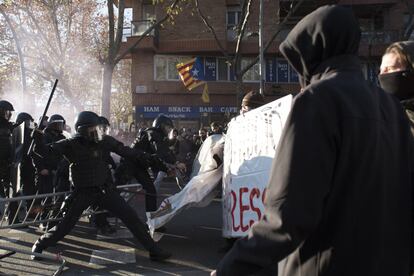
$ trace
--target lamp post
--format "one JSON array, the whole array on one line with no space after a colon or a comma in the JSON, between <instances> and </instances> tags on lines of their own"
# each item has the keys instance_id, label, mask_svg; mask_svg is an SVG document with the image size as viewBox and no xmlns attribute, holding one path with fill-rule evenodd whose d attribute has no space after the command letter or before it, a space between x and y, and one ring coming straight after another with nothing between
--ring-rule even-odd
<instances>
[{"instance_id":1,"label":"lamp post","mask_svg":"<svg viewBox=\"0 0 414 276\"><path fill-rule=\"evenodd\" d=\"M263 9L264 11L263 4L263 0L260 0L259 15L259 62L260 66L259 68L260 84L260 88L259 93L264 96L264 76L265 72L264 67L264 55L263 50L264 52L263 39Z\"/></svg>"}]
</instances>

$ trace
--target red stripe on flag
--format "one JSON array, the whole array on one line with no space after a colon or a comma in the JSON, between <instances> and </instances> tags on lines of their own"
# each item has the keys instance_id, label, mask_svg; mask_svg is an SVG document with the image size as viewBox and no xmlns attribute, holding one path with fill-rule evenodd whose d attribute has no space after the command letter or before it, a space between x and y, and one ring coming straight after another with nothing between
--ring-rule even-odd
<instances>
[{"instance_id":1,"label":"red stripe on flag","mask_svg":"<svg viewBox=\"0 0 414 276\"><path fill-rule=\"evenodd\" d=\"M194 84L195 80L193 78L189 83L185 84L186 89L187 88L193 84Z\"/></svg>"}]
</instances>

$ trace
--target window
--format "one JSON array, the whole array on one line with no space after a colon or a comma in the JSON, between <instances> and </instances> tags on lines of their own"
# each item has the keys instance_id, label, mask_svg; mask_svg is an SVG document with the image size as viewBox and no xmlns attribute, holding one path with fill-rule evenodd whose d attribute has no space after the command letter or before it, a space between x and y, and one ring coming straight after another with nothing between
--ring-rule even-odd
<instances>
[{"instance_id":1,"label":"window","mask_svg":"<svg viewBox=\"0 0 414 276\"><path fill-rule=\"evenodd\" d=\"M133 10L132 8L125 8L124 11L124 15L123 30L123 34L122 41L125 42L127 41L127 37L130 37L132 32L131 31L131 26Z\"/></svg>"},{"instance_id":2,"label":"window","mask_svg":"<svg viewBox=\"0 0 414 276\"><path fill-rule=\"evenodd\" d=\"M147 20L154 21L156 20L155 9L155 5L149 4L143 4L142 7L142 20Z\"/></svg>"},{"instance_id":3,"label":"window","mask_svg":"<svg viewBox=\"0 0 414 276\"><path fill-rule=\"evenodd\" d=\"M155 80L165 80L167 79L166 75L167 69L167 60L164 58L160 56L156 56L154 57L155 73Z\"/></svg>"},{"instance_id":4,"label":"window","mask_svg":"<svg viewBox=\"0 0 414 276\"><path fill-rule=\"evenodd\" d=\"M260 75L259 73L260 67L259 63L257 63L251 67L243 76L243 80L249 82L256 82L260 81ZM241 66L242 70L244 68L254 60L253 58L242 58L241 62Z\"/></svg>"},{"instance_id":5,"label":"window","mask_svg":"<svg viewBox=\"0 0 414 276\"><path fill-rule=\"evenodd\" d=\"M241 14L240 7L238 6L231 6L227 8L226 27L227 25L227 39L232 41L236 39L237 33L236 28L238 25L241 19Z\"/></svg>"},{"instance_id":6,"label":"window","mask_svg":"<svg viewBox=\"0 0 414 276\"><path fill-rule=\"evenodd\" d=\"M169 56L157 55L155 56L154 57L154 68L155 72L154 77L155 80L179 80L178 72L176 68L177 64L186 60L190 59L192 57L173 56Z\"/></svg>"}]
</instances>

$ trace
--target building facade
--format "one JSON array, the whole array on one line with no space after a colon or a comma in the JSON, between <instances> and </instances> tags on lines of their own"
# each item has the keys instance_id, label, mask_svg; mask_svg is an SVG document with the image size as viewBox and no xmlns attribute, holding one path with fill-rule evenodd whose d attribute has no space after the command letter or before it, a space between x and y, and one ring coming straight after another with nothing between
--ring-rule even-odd
<instances>
[{"instance_id":1,"label":"building facade","mask_svg":"<svg viewBox=\"0 0 414 276\"><path fill-rule=\"evenodd\" d=\"M132 104L135 108L135 121L139 128L147 126L159 113L163 113L173 119L176 126L197 129L214 121L225 123L238 113L240 99L236 96L238 91L245 93L251 90L259 91L259 64L255 65L243 75L243 82L240 87L235 79L234 71L226 60L226 55L234 55L236 48L236 32L234 28L242 20L239 0L217 0L199 1L200 9L215 32L216 39L204 24L194 5L194 1L186 1L180 13L174 17L174 23L167 22L144 37L140 36L154 21L159 20L165 15L166 6L169 1L164 1L164 6L152 4L152 0L128 0L126 4L127 21L125 25L123 48L133 45L138 39L142 39L126 58L132 59L131 78ZM339 4L350 6L359 19L362 31L362 36L359 53L367 79L375 82L381 56L386 46L395 41L400 40L404 25L410 16L403 0L339 0ZM279 0L266 0L264 4L264 42L269 41L272 36L277 36L265 53L265 76L264 95L268 102L290 93L297 94L300 89L297 75L278 52L278 46L297 22L305 15L318 7L334 1L319 1L307 0L292 16L286 17L293 1ZM202 86L190 92L186 90L178 75L176 64L190 59L198 56L202 61L205 79L208 83L210 102L206 103L201 100ZM240 44L241 68L243 68L258 56L259 50L258 36L259 14L259 1L252 1L251 13L244 38Z\"/></svg>"}]
</instances>

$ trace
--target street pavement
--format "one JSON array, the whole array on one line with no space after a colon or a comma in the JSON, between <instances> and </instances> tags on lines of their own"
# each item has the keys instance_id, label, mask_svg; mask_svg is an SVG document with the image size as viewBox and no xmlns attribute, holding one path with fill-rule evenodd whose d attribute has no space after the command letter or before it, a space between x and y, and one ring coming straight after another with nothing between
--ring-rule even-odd
<instances>
[{"instance_id":1,"label":"street pavement","mask_svg":"<svg viewBox=\"0 0 414 276\"><path fill-rule=\"evenodd\" d=\"M166 225L167 231L158 244L163 248L173 253L173 257L165 262L153 262L149 260L148 254L139 243L135 241L128 229L119 222L116 234L107 236L98 234L95 228L90 225L87 219L81 219L73 230L55 247L49 248L43 252L56 255L60 253L62 257L66 262L62 275L182 275L209 275L210 271L214 269L223 255L219 250L225 245L221 233L222 217L220 200L216 199L209 206L202 208L193 208L184 211ZM52 275L59 266L57 262L31 261L28 254L17 253L9 257L0 260L0 275ZM41 233L35 226L20 230L0 230L0 244L6 246L30 251L32 245ZM163 182L161 189L161 198L180 191L175 182ZM137 211L144 222L144 195L138 194L134 199L131 204ZM7 252L0 250L0 255ZM115 219L111 219L111 223L115 223Z\"/></svg>"}]
</instances>

